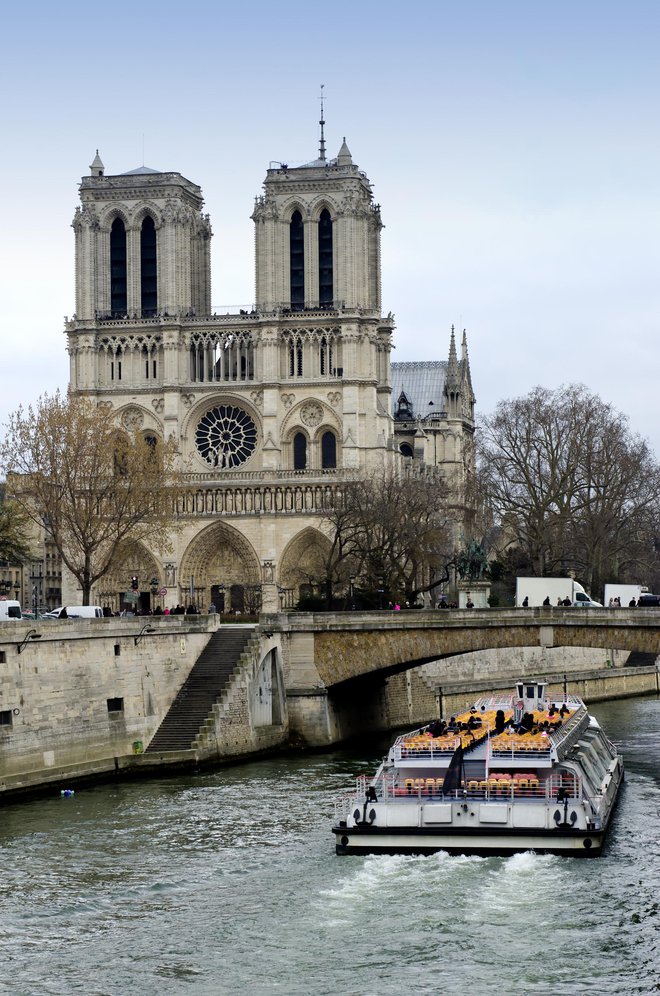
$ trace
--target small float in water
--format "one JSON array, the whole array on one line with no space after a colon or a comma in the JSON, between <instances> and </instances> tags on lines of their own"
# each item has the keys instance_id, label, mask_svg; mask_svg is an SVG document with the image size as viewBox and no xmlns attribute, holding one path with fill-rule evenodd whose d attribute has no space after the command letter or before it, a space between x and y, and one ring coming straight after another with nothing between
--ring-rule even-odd
<instances>
[{"instance_id":1,"label":"small float in water","mask_svg":"<svg viewBox=\"0 0 660 996\"><path fill-rule=\"evenodd\" d=\"M561 700L546 699L546 681L518 681L514 694L479 698L467 712L398 737L373 778L359 777L355 792L337 801L334 830L337 854L399 853L433 853L441 850L456 854L509 855L525 851L577 857L600 856L623 777L623 760L580 698L570 695Z\"/></svg>"}]
</instances>

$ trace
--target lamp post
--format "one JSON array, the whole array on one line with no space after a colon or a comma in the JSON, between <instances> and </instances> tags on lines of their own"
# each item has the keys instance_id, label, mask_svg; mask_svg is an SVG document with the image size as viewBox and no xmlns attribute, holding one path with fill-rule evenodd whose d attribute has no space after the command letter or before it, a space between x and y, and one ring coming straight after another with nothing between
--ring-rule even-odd
<instances>
[{"instance_id":1,"label":"lamp post","mask_svg":"<svg viewBox=\"0 0 660 996\"><path fill-rule=\"evenodd\" d=\"M155 607L155 601L159 588L159 581L157 577L153 577L150 581L151 603L151 609L153 614Z\"/></svg>"},{"instance_id":2,"label":"lamp post","mask_svg":"<svg viewBox=\"0 0 660 996\"><path fill-rule=\"evenodd\" d=\"M351 610L353 611L355 610L354 589L355 580L355 576L351 575L349 581L350 589L349 587L350 594Z\"/></svg>"},{"instance_id":3,"label":"lamp post","mask_svg":"<svg viewBox=\"0 0 660 996\"><path fill-rule=\"evenodd\" d=\"M32 570L30 576L30 580L32 583L32 602L33 612L35 620L39 617L39 607L42 603L43 567L43 560L32 561Z\"/></svg>"}]
</instances>

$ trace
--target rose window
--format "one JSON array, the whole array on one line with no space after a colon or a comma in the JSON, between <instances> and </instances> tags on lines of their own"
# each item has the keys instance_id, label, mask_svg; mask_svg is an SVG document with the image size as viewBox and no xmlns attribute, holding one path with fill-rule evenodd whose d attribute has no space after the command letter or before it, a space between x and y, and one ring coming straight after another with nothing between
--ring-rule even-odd
<instances>
[{"instance_id":1,"label":"rose window","mask_svg":"<svg viewBox=\"0 0 660 996\"><path fill-rule=\"evenodd\" d=\"M224 469L239 466L249 459L255 449L257 437L257 430L251 417L239 407L228 405L220 405L210 410L202 417L197 426L195 439L198 452L211 467Z\"/></svg>"}]
</instances>

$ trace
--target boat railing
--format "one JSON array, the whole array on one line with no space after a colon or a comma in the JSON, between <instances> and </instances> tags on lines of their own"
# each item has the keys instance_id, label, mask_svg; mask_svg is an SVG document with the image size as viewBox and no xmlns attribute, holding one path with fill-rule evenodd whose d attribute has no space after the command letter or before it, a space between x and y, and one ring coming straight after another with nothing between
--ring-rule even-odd
<instances>
[{"instance_id":1,"label":"boat railing","mask_svg":"<svg viewBox=\"0 0 660 996\"><path fill-rule=\"evenodd\" d=\"M430 739L420 743L414 743L404 740L400 743L396 742L392 750L392 757L395 762L401 761L442 759L451 757L462 741L459 735L443 738L440 743L436 740Z\"/></svg>"},{"instance_id":2,"label":"boat railing","mask_svg":"<svg viewBox=\"0 0 660 996\"><path fill-rule=\"evenodd\" d=\"M487 778L466 780L458 789L447 792L443 791L444 778L423 777L402 779L398 774L386 774L374 779L361 775L356 780L356 792L346 798L345 807L362 804L371 790L375 796L371 802L386 802L416 799L420 802L432 800L438 801L459 800L467 798L489 801L554 800L567 798L574 799L583 798L583 789L580 777L572 772L564 772L545 778L540 778L534 774L520 772L514 777L505 777L500 774L492 774Z\"/></svg>"}]
</instances>

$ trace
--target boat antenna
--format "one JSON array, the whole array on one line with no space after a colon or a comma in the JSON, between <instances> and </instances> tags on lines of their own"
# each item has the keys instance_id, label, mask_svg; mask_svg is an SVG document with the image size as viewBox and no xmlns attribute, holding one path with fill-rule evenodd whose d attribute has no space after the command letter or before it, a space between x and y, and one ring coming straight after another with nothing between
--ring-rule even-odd
<instances>
[{"instance_id":1,"label":"boat antenna","mask_svg":"<svg viewBox=\"0 0 660 996\"><path fill-rule=\"evenodd\" d=\"M321 84L320 107L321 112L319 121L320 127L320 135L319 158L322 163L326 161L324 130L325 121L324 118L324 84Z\"/></svg>"}]
</instances>

